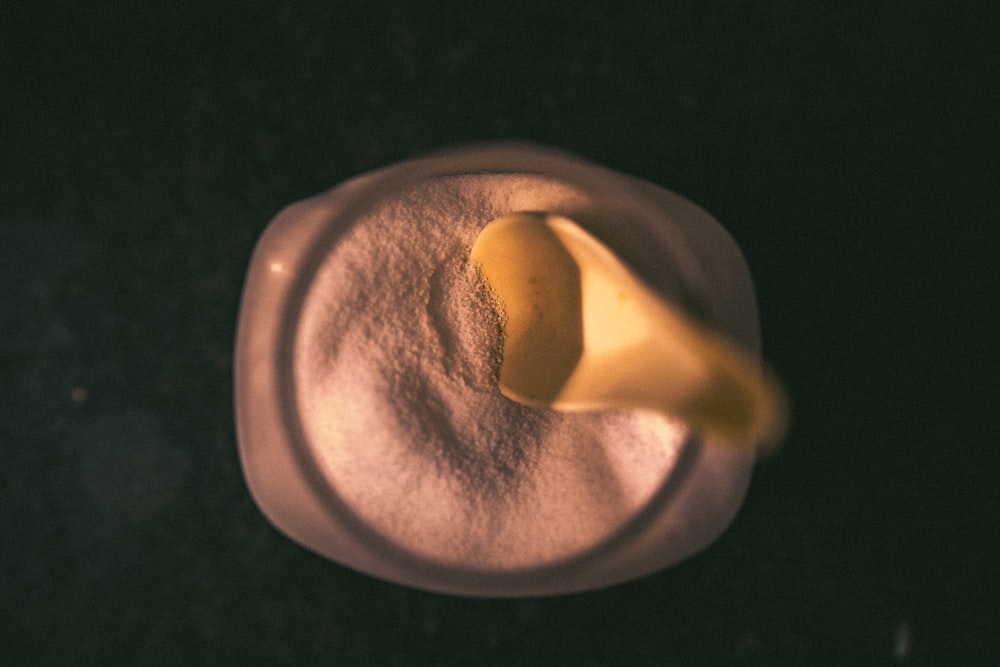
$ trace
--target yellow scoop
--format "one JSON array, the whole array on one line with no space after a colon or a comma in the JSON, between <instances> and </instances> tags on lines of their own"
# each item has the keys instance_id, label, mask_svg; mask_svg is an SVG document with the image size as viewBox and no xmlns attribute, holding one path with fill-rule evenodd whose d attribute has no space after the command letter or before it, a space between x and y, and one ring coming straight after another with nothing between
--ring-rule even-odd
<instances>
[{"instance_id":1,"label":"yellow scoop","mask_svg":"<svg viewBox=\"0 0 1000 667\"><path fill-rule=\"evenodd\" d=\"M695 430L746 451L755 452L776 441L784 426L784 399L778 383L754 359L717 334L692 321L648 287L604 245L568 218L544 213L516 213L493 220L478 235L470 254L498 301L504 318L503 358L498 379L501 392L513 400L536 407L570 411L615 408L653 409L680 419Z\"/></svg>"}]
</instances>

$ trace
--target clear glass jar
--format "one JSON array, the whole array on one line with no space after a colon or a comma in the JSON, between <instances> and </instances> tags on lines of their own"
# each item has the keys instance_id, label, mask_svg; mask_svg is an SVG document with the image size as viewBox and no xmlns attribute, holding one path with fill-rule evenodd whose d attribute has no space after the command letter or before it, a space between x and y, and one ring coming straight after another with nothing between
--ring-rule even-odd
<instances>
[{"instance_id":1,"label":"clear glass jar","mask_svg":"<svg viewBox=\"0 0 1000 667\"><path fill-rule=\"evenodd\" d=\"M446 519L452 510L433 485L414 484L413 496L399 485L391 467L411 459L383 456L384 480L374 473L357 489L355 472L341 472L317 423L314 404L302 397L312 391L308 340L324 332L314 316L329 308L330 291L324 288L339 244L378 208L436 179L469 175L486 188L507 188L475 222L484 226L493 216L527 208L566 214L606 243L656 290L749 351L759 350L757 312L749 271L735 243L711 215L674 193L557 151L524 144L494 144L455 149L400 163L353 179L328 192L288 207L271 222L255 248L243 294L236 342L235 405L241 462L251 494L269 521L295 541L337 562L385 579L420 588L465 595L500 596L548 595L597 588L638 577L675 563L707 546L728 526L743 501L754 459L706 442L680 425L661 443L672 450L649 492L600 526L587 482L537 490L530 506L493 535L480 501L466 505L447 526L454 533L437 544L433 525L415 533L412 524L437 511ZM649 470L621 470L621 466L641 465L642 457L617 460L617 475L648 476ZM541 179L554 187L516 191L516 183ZM465 551L447 546L462 543L463 530L480 545ZM365 435L337 446L364 450ZM534 487L561 477L557 474L536 476ZM411 442L390 443L404 452ZM389 514L406 520L379 522ZM445 470L442 488L450 488Z\"/></svg>"}]
</instances>

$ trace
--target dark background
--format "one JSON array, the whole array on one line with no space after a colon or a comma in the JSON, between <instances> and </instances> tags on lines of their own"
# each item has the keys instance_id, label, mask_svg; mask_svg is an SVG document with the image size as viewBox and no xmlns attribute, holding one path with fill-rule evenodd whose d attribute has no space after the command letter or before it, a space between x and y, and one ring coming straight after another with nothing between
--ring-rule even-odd
<instances>
[{"instance_id":1,"label":"dark background","mask_svg":"<svg viewBox=\"0 0 1000 667\"><path fill-rule=\"evenodd\" d=\"M999 370L991 318L996 298L997 159L988 128L996 123L998 4L796 2L508 3L435 5L399 2L83 3L48 0L0 9L2 68L0 111L0 545L0 661L4 664L507 664L524 665L765 664L986 664L1000 662L996 539ZM726 225L744 249L758 286L767 356L787 382L795 406L785 449L760 465L740 515L724 537L702 554L670 570L604 591L534 601L463 599L411 590L359 575L299 548L272 529L250 500L238 463L231 403L232 345L241 284L255 238L280 207L362 172L447 145L492 139L525 139L562 148L672 189L700 203Z\"/></svg>"}]
</instances>

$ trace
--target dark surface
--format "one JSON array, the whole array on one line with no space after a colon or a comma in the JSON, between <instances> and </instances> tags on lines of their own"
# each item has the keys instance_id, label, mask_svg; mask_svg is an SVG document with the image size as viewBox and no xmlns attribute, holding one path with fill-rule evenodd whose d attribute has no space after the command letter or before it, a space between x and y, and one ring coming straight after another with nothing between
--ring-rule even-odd
<instances>
[{"instance_id":1,"label":"dark surface","mask_svg":"<svg viewBox=\"0 0 1000 667\"><path fill-rule=\"evenodd\" d=\"M234 10L188 3L47 2L0 10L3 49L0 124L0 439L0 664L516 664L520 665L763 664L990 664L998 658L997 573L997 334L987 326L996 297L997 158L987 130L996 120L998 10L926 9L926 3L685 2L610 9L589 1L550 11L543 2L509 3L500 11L460 2L443 11L364 2L244 3ZM241 283L255 238L279 207L361 172L446 145L489 139L524 139L554 145L678 191L712 211L741 243L757 280L767 355L789 384L795 417L784 450L759 466L742 512L725 536L701 555L663 573L600 592L537 600L470 600L419 592L371 579L307 553L271 528L249 498L238 463L231 407L231 351Z\"/></svg>"}]
</instances>

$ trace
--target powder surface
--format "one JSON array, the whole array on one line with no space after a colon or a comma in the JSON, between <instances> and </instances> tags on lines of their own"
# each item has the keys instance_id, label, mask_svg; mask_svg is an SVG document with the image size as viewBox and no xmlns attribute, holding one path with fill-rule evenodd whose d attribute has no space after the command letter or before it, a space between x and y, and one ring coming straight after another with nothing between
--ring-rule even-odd
<instances>
[{"instance_id":1,"label":"powder surface","mask_svg":"<svg viewBox=\"0 0 1000 667\"><path fill-rule=\"evenodd\" d=\"M536 566L578 554L610 536L649 502L673 467L685 428L659 415L629 411L571 414L529 408L503 397L496 386L502 345L502 317L467 254L480 230L495 217L516 211L543 210L573 216L594 206L584 193L545 177L512 173L439 177L392 195L352 224L331 248L307 295L295 344L294 371L299 408L308 444L333 492L374 532L422 558L463 567L506 569Z\"/></svg>"}]
</instances>

